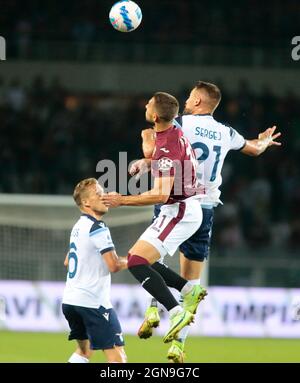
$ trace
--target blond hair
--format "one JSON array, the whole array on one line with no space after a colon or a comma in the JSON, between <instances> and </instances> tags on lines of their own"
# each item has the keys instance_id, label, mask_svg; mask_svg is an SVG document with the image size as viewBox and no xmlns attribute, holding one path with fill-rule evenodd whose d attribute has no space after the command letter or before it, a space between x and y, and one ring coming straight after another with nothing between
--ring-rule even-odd
<instances>
[{"instance_id":1,"label":"blond hair","mask_svg":"<svg viewBox=\"0 0 300 383\"><path fill-rule=\"evenodd\" d=\"M73 198L78 207L81 207L82 205L82 200L85 198L87 198L90 191L90 187L97 184L97 180L94 178L88 178L79 182L76 186L73 193Z\"/></svg>"}]
</instances>

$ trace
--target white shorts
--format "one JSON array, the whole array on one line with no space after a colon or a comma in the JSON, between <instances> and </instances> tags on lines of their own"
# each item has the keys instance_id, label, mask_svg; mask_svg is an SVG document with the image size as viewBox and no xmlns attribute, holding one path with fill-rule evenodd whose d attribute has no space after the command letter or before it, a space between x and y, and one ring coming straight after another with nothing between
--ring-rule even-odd
<instances>
[{"instance_id":1,"label":"white shorts","mask_svg":"<svg viewBox=\"0 0 300 383\"><path fill-rule=\"evenodd\" d=\"M198 199L186 199L184 201L169 205L163 205L161 208L160 213L151 226L148 227L139 239L147 242L154 246L158 251L162 258L167 254L172 256L180 245L197 231L201 224L202 220L202 210L200 202Z\"/></svg>"}]
</instances>

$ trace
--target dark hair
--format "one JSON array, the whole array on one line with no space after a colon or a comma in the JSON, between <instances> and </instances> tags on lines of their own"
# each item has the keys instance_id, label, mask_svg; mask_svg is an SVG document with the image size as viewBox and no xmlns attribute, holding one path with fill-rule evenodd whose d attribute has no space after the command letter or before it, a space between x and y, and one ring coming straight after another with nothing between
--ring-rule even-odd
<instances>
[{"instance_id":1,"label":"dark hair","mask_svg":"<svg viewBox=\"0 0 300 383\"><path fill-rule=\"evenodd\" d=\"M221 100L221 92L219 88L214 84L202 81L198 81L195 86L195 89L200 90L205 90L205 91L209 97L209 101L208 101L213 110L217 107Z\"/></svg>"},{"instance_id":2,"label":"dark hair","mask_svg":"<svg viewBox=\"0 0 300 383\"><path fill-rule=\"evenodd\" d=\"M96 185L97 181L95 178L87 178L89 179L85 179L79 182L76 186L73 193L73 198L77 205L77 206L81 207L82 203L82 199L87 197L89 192L89 188L93 185Z\"/></svg>"},{"instance_id":3,"label":"dark hair","mask_svg":"<svg viewBox=\"0 0 300 383\"><path fill-rule=\"evenodd\" d=\"M172 121L178 114L179 108L179 103L177 99L173 96L167 93L162 92L158 92L153 95L154 101L154 106L156 111L159 118L160 119L165 121L168 122Z\"/></svg>"}]
</instances>

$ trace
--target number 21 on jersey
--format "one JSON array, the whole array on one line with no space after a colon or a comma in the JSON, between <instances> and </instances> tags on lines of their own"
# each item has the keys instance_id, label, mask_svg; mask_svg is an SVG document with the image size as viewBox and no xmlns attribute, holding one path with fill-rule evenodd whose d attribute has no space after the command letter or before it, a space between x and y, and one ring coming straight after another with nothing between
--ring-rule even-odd
<instances>
[{"instance_id":1,"label":"number 21 on jersey","mask_svg":"<svg viewBox=\"0 0 300 383\"><path fill-rule=\"evenodd\" d=\"M213 145L213 150L215 153L215 159L211 174L209 181L211 182L215 181L216 177L216 175L220 159L221 151L221 146L215 145L214 147ZM203 150L202 151L202 155L201 156L197 158L198 162L200 163L204 161L208 158L209 154L209 149L207 145L201 142L197 142L192 145L192 146L194 150L199 149Z\"/></svg>"}]
</instances>

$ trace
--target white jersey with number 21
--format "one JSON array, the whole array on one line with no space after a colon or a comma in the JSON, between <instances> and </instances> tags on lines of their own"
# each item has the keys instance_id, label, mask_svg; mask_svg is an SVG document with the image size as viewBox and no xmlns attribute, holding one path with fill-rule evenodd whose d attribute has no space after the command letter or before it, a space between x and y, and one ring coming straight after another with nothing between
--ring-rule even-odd
<instances>
[{"instance_id":1,"label":"white jersey with number 21","mask_svg":"<svg viewBox=\"0 0 300 383\"><path fill-rule=\"evenodd\" d=\"M197 176L200 181L205 187L206 196L203 200L203 205L217 206L220 202L220 192L219 188L222 183L222 179L221 172L224 161L227 154L230 150L241 150L245 145L245 139L237 131L230 127L216 121L212 115L207 114L203 115L184 115L175 119L174 122L177 127L182 129L184 136L187 137L196 153L196 157L198 161Z\"/></svg>"}]
</instances>

